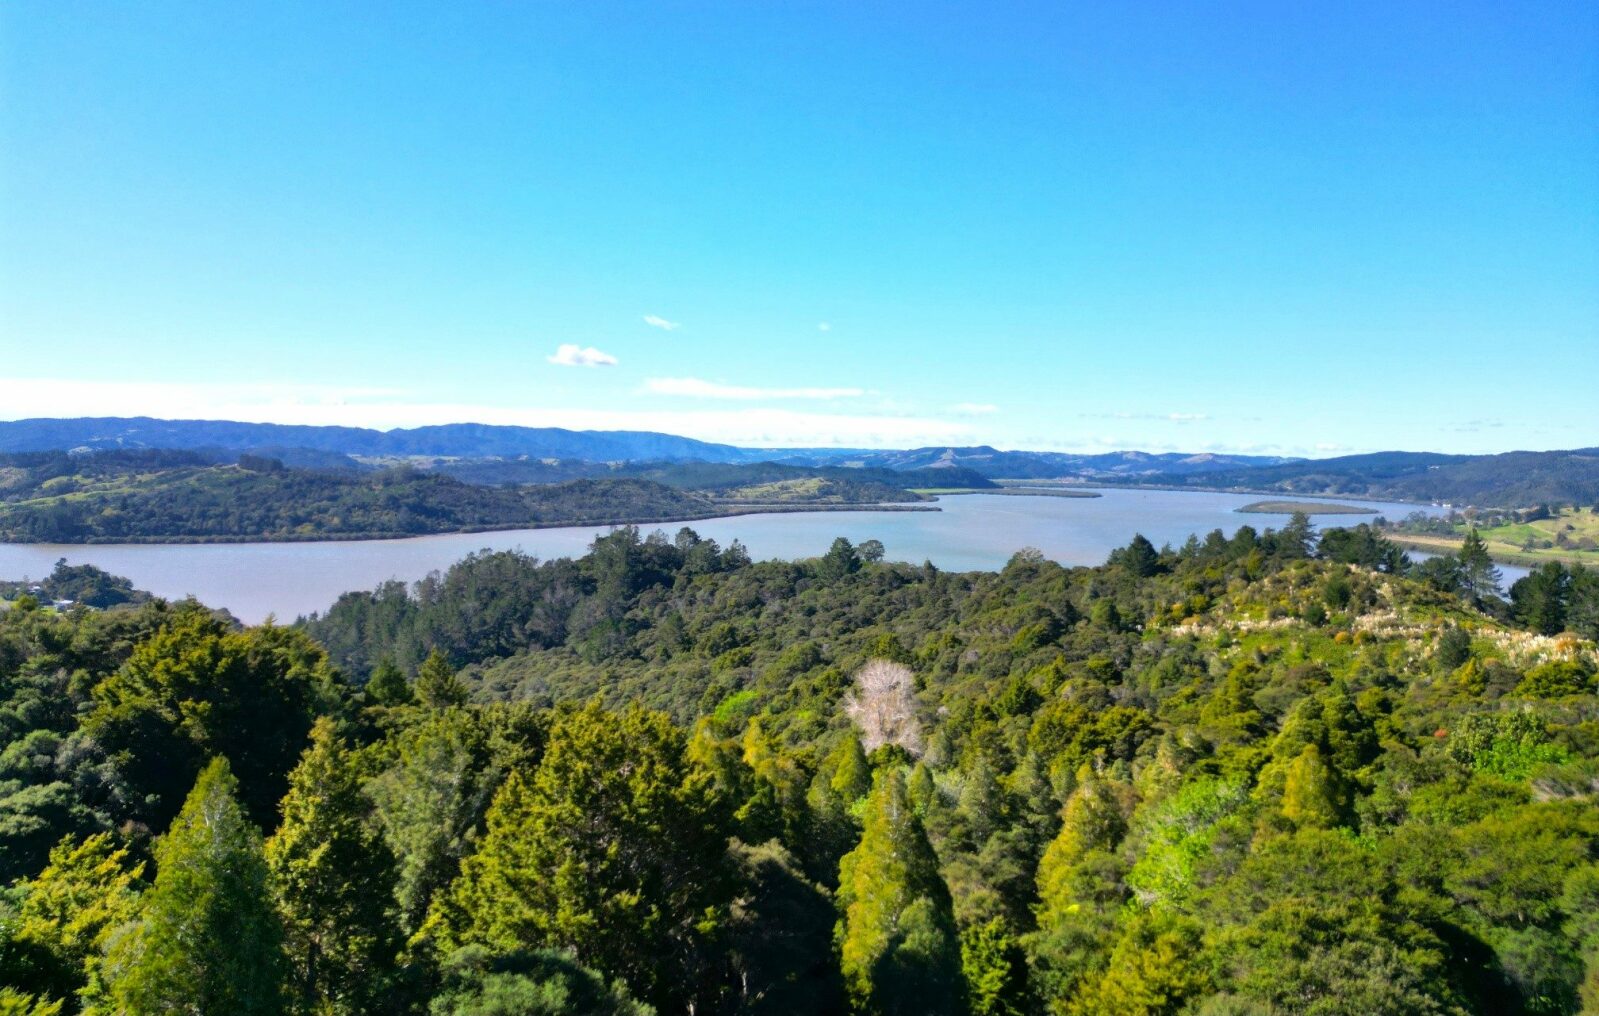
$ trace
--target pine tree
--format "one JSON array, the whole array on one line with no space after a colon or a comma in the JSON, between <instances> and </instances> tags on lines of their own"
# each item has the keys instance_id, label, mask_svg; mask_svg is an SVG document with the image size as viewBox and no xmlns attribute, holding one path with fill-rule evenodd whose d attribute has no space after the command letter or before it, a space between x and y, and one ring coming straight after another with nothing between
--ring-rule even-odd
<instances>
[{"instance_id":1,"label":"pine tree","mask_svg":"<svg viewBox=\"0 0 1599 1016\"><path fill-rule=\"evenodd\" d=\"M979 754L966 773L958 800L957 813L960 828L973 849L981 848L1001 825L1006 813L1004 797L996 774L984 755Z\"/></svg>"},{"instance_id":2,"label":"pine tree","mask_svg":"<svg viewBox=\"0 0 1599 1016\"><path fill-rule=\"evenodd\" d=\"M1027 1011L1025 956L1003 917L996 917L985 923L964 929L961 936L962 969L971 1016L1018 1016Z\"/></svg>"},{"instance_id":3,"label":"pine tree","mask_svg":"<svg viewBox=\"0 0 1599 1016\"><path fill-rule=\"evenodd\" d=\"M1037 931L1029 940L1034 972L1041 994L1052 1000L1052 1011L1059 1012L1103 962L1119 911L1126 898L1124 863L1112 852L1127 830L1114 787L1085 769L1064 808L1060 830L1045 852L1038 871Z\"/></svg>"},{"instance_id":4,"label":"pine tree","mask_svg":"<svg viewBox=\"0 0 1599 1016\"><path fill-rule=\"evenodd\" d=\"M411 704L414 700L414 696L404 674L388 657L383 657L375 666L366 686L366 691L369 699L376 704L386 706L397 706Z\"/></svg>"},{"instance_id":5,"label":"pine tree","mask_svg":"<svg viewBox=\"0 0 1599 1016\"><path fill-rule=\"evenodd\" d=\"M892 768L880 774L867 801L861 843L841 862L838 904L842 913L836 932L847 990L856 1012L871 1014L925 1014L960 1012L962 1005L959 950L950 895L940 875L937 859L911 806L902 772Z\"/></svg>"},{"instance_id":6,"label":"pine tree","mask_svg":"<svg viewBox=\"0 0 1599 1016\"><path fill-rule=\"evenodd\" d=\"M678 1010L693 1000L707 936L724 917L731 894L724 863L730 823L708 774L687 760L684 735L663 715L636 708L617 715L592 705L562 717L551 730L544 760L530 779L513 772L496 796L479 849L463 863L460 877L428 922L443 947L480 944L499 950L535 946L570 950L578 962L622 979L640 995L663 1010Z\"/></svg>"},{"instance_id":7,"label":"pine tree","mask_svg":"<svg viewBox=\"0 0 1599 1016\"><path fill-rule=\"evenodd\" d=\"M1284 786L1282 808L1283 816L1300 828L1329 828L1339 824L1339 810L1335 777L1324 761L1316 744L1306 746L1288 767Z\"/></svg>"},{"instance_id":8,"label":"pine tree","mask_svg":"<svg viewBox=\"0 0 1599 1016\"><path fill-rule=\"evenodd\" d=\"M297 1000L318 1014L359 1014L378 1009L400 947L395 899L395 859L368 816L371 808L331 719L322 717L312 729L311 744L290 777L290 789L283 802L283 824L264 847L272 886L283 921L290 976Z\"/></svg>"},{"instance_id":9,"label":"pine tree","mask_svg":"<svg viewBox=\"0 0 1599 1016\"><path fill-rule=\"evenodd\" d=\"M1500 590L1502 575L1494 565L1485 543L1479 536L1477 529L1473 525L1464 540L1458 558L1462 570L1465 589L1469 596L1477 600L1490 595L1496 595Z\"/></svg>"},{"instance_id":10,"label":"pine tree","mask_svg":"<svg viewBox=\"0 0 1599 1016\"><path fill-rule=\"evenodd\" d=\"M860 741L851 730L845 737L829 758L828 763L833 772L829 782L831 789L848 805L852 805L869 792L871 785L871 767Z\"/></svg>"},{"instance_id":11,"label":"pine tree","mask_svg":"<svg viewBox=\"0 0 1599 1016\"><path fill-rule=\"evenodd\" d=\"M127 1013L177 1012L239 1016L278 1016L283 1010L282 929L271 906L260 834L247 820L236 799L236 783L225 760L218 757L204 768L175 821L155 849L157 875L153 888L143 897L138 924L112 941L103 967L113 1007Z\"/></svg>"},{"instance_id":12,"label":"pine tree","mask_svg":"<svg viewBox=\"0 0 1599 1016\"><path fill-rule=\"evenodd\" d=\"M468 697L468 691L465 685L459 678L442 652L435 647L421 666L413 689L416 697L425 707L432 709L442 709L465 704Z\"/></svg>"},{"instance_id":13,"label":"pine tree","mask_svg":"<svg viewBox=\"0 0 1599 1016\"><path fill-rule=\"evenodd\" d=\"M469 836L480 824L499 777L490 771L492 762L489 734L477 711L454 709L430 714L424 722L408 727L398 736L393 764L368 784L387 843L397 858L399 878L397 893L404 931L416 931L435 895L456 876L461 858L470 850Z\"/></svg>"}]
</instances>

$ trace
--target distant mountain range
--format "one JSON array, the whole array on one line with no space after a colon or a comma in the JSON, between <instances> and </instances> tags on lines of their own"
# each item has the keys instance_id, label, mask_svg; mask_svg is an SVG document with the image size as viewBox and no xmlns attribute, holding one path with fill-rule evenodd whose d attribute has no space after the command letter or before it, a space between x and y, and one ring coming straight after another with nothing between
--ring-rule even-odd
<instances>
[{"instance_id":1,"label":"distant mountain range","mask_svg":"<svg viewBox=\"0 0 1599 1016\"><path fill-rule=\"evenodd\" d=\"M972 477L1016 479L1074 479L1089 482L1352 496L1512 507L1541 503L1592 504L1599 500L1599 448L1473 456L1397 451L1312 460L1285 457L1121 451L1095 454L1002 450L989 446L936 446L902 450L811 448L770 449L744 448L653 432L595 431L461 424L383 431L360 428L141 418L35 419L0 423L0 453L96 449L170 449L270 456L296 468L331 469L357 465L347 457L453 459L447 469L477 483L550 482L597 474L587 463L776 463L797 467L842 467L923 474L906 484L917 486L961 486ZM950 483L931 483L927 477L944 475Z\"/></svg>"},{"instance_id":2,"label":"distant mountain range","mask_svg":"<svg viewBox=\"0 0 1599 1016\"><path fill-rule=\"evenodd\" d=\"M1173 453L1156 454L1134 451L1087 454L1029 451L1003 451L986 445L966 447L929 447L891 451L769 450L765 453L779 461L813 465L830 464L901 470L966 468L992 478L1134 477L1155 474L1193 474L1260 467L1300 461L1287 457Z\"/></svg>"},{"instance_id":3,"label":"distant mountain range","mask_svg":"<svg viewBox=\"0 0 1599 1016\"><path fill-rule=\"evenodd\" d=\"M335 426L309 426L135 417L119 418L33 419L0 423L0 452L128 448L264 450L269 449L299 449L359 456L532 457L594 461L659 460L745 461L748 455L739 448L654 432L606 431L574 431L558 428L532 428L464 423L385 431Z\"/></svg>"},{"instance_id":4,"label":"distant mountain range","mask_svg":"<svg viewBox=\"0 0 1599 1016\"><path fill-rule=\"evenodd\" d=\"M811 466L851 466L902 471L929 469L969 469L988 477L1051 478L1082 476L1134 476L1158 473L1186 474L1281 464L1298 460L1281 457L1136 452L1089 454L999 450L989 446L874 450L819 448L770 449L744 448L653 432L613 431L578 431L465 423L384 431L361 428L139 418L33 419L0 423L0 453L88 449L232 450L274 455L293 465L334 467L337 456L387 457L424 456L477 459L518 458L610 462L627 461L732 463L762 461Z\"/></svg>"},{"instance_id":5,"label":"distant mountain range","mask_svg":"<svg viewBox=\"0 0 1599 1016\"><path fill-rule=\"evenodd\" d=\"M1214 472L1200 475L1173 472L1142 477L1140 483L1165 486L1197 486L1258 491L1449 503L1459 506L1526 507L1538 504L1568 504L1591 505L1599 503L1599 448L1536 452L1520 451L1490 455L1458 455L1406 452L1384 452Z\"/></svg>"}]
</instances>

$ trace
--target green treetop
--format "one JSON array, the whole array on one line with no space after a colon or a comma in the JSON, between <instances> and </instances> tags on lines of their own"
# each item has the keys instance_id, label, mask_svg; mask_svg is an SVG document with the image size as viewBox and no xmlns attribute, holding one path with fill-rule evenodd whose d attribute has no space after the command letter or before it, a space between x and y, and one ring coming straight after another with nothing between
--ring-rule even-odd
<instances>
[{"instance_id":1,"label":"green treetop","mask_svg":"<svg viewBox=\"0 0 1599 1016\"><path fill-rule=\"evenodd\" d=\"M530 779L513 772L496 796L479 849L463 863L461 876L429 922L442 946L479 944L502 950L539 946L570 950L578 962L624 981L648 1001L667 1011L680 1009L693 1000L695 970L730 895L723 862L730 824L708 773L689 762L684 734L662 715L636 708L617 715L592 704L560 718L550 731L546 757Z\"/></svg>"},{"instance_id":2,"label":"green treetop","mask_svg":"<svg viewBox=\"0 0 1599 1016\"><path fill-rule=\"evenodd\" d=\"M312 728L311 744L290 777L290 789L282 804L283 823L264 849L284 927L286 951L296 995L308 1010L320 1014L358 1014L372 1011L383 996L400 945L395 894L395 859L369 816L371 806L331 719L323 718Z\"/></svg>"},{"instance_id":3,"label":"green treetop","mask_svg":"<svg viewBox=\"0 0 1599 1016\"><path fill-rule=\"evenodd\" d=\"M435 647L421 666L413 689L417 699L425 706L432 709L440 709L462 705L467 701L468 691L442 652Z\"/></svg>"},{"instance_id":4,"label":"green treetop","mask_svg":"<svg viewBox=\"0 0 1599 1016\"><path fill-rule=\"evenodd\" d=\"M837 929L842 971L854 1010L866 1014L927 1014L960 1012L963 1008L959 949L950 894L940 875L937 860L908 797L904 776L897 767L880 774L867 800L861 842L841 863L838 904L842 914Z\"/></svg>"},{"instance_id":5,"label":"green treetop","mask_svg":"<svg viewBox=\"0 0 1599 1016\"><path fill-rule=\"evenodd\" d=\"M1500 571L1494 566L1485 543L1474 525L1464 539L1458 557L1463 575L1463 583L1468 596L1479 600L1486 596L1498 594L1502 578Z\"/></svg>"},{"instance_id":6,"label":"green treetop","mask_svg":"<svg viewBox=\"0 0 1599 1016\"><path fill-rule=\"evenodd\" d=\"M205 767L168 833L156 845L157 874L153 888L143 897L138 924L116 936L108 951L104 968L113 1010L133 1014L176 1012L216 1016L279 1016L284 1011L282 929L272 907L259 833L247 820L236 799L236 783L225 760L218 758Z\"/></svg>"},{"instance_id":7,"label":"green treetop","mask_svg":"<svg viewBox=\"0 0 1599 1016\"><path fill-rule=\"evenodd\" d=\"M97 834L80 842L66 838L50 852L48 866L25 886L26 894L18 912L14 939L36 956L35 982L26 986L61 1000L88 988L98 975L100 953L111 933L135 916L143 864L129 865L126 850L115 846L109 834Z\"/></svg>"}]
</instances>

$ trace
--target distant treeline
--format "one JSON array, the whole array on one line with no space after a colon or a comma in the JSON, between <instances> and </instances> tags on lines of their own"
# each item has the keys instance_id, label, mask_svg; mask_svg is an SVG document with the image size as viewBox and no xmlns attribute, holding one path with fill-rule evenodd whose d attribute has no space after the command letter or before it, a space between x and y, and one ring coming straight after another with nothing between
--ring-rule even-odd
<instances>
[{"instance_id":1,"label":"distant treeline","mask_svg":"<svg viewBox=\"0 0 1599 1016\"><path fill-rule=\"evenodd\" d=\"M1401 452L1386 452L1197 474L1162 474L1139 478L1141 484L1177 487L1233 488L1291 494L1342 496L1514 508L1542 505L1592 505L1599 501L1599 447L1569 451L1523 452L1478 456Z\"/></svg>"}]
</instances>

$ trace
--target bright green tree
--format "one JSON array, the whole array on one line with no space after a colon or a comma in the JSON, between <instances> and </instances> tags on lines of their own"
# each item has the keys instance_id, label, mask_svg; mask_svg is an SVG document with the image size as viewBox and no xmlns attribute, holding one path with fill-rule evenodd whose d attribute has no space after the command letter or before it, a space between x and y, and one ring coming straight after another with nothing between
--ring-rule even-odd
<instances>
[{"instance_id":1,"label":"bright green tree","mask_svg":"<svg viewBox=\"0 0 1599 1016\"><path fill-rule=\"evenodd\" d=\"M284 926L285 944L296 1001L308 1011L323 1014L357 1014L373 1011L384 996L400 945L395 897L395 860L369 815L371 807L332 720L324 717L312 728L311 743L290 778L290 789L282 804L283 823L264 848L272 886Z\"/></svg>"},{"instance_id":2,"label":"bright green tree","mask_svg":"<svg viewBox=\"0 0 1599 1016\"><path fill-rule=\"evenodd\" d=\"M194 1013L203 1016L278 1016L284 1010L282 928L272 908L260 834L247 820L236 799L236 783L225 760L217 758L204 768L171 828L155 847L157 874L153 888L142 898L138 923L111 941L104 968L112 1009L128 1013Z\"/></svg>"},{"instance_id":3,"label":"bright green tree","mask_svg":"<svg viewBox=\"0 0 1599 1016\"><path fill-rule=\"evenodd\" d=\"M129 864L127 849L115 846L109 834L98 834L81 841L66 839L51 851L48 865L25 886L26 894L18 912L14 939L37 957L37 988L55 998L65 998L88 988L98 973L100 954L111 932L132 919L136 911L143 864Z\"/></svg>"},{"instance_id":4,"label":"bright green tree","mask_svg":"<svg viewBox=\"0 0 1599 1016\"><path fill-rule=\"evenodd\" d=\"M710 774L687 759L685 735L663 715L635 708L617 715L592 704L560 717L551 729L545 758L530 779L514 772L495 797L479 849L463 863L460 877L428 923L443 947L478 944L501 950L534 946L569 950L580 963L622 980L661 1009L679 1009L695 999L697 970L705 961L709 936L723 919L731 893L724 860L730 824Z\"/></svg>"},{"instance_id":5,"label":"bright green tree","mask_svg":"<svg viewBox=\"0 0 1599 1016\"><path fill-rule=\"evenodd\" d=\"M1079 992L1080 985L1105 963L1116 915L1127 897L1125 863L1112 852L1127 829L1115 786L1084 769L1063 811L1061 828L1045 851L1038 872L1037 930L1028 942L1041 995L1049 1001L1051 1012L1065 1012L1065 1003Z\"/></svg>"},{"instance_id":6,"label":"bright green tree","mask_svg":"<svg viewBox=\"0 0 1599 1016\"><path fill-rule=\"evenodd\" d=\"M1332 828L1340 823L1340 812L1335 776L1324 761L1316 745L1310 744L1289 764L1286 774L1282 804L1283 816L1299 828Z\"/></svg>"},{"instance_id":7,"label":"bright green tree","mask_svg":"<svg viewBox=\"0 0 1599 1016\"><path fill-rule=\"evenodd\" d=\"M62 1000L49 1000L30 994L22 992L8 986L0 986L0 1016L60 1016L64 1004Z\"/></svg>"},{"instance_id":8,"label":"bright green tree","mask_svg":"<svg viewBox=\"0 0 1599 1016\"><path fill-rule=\"evenodd\" d=\"M1004 918L996 917L983 924L963 929L961 936L962 970L971 1016L1019 1016L1027 1011L1027 983L1025 955Z\"/></svg>"},{"instance_id":9,"label":"bright green tree","mask_svg":"<svg viewBox=\"0 0 1599 1016\"><path fill-rule=\"evenodd\" d=\"M841 863L838 902L842 915L835 932L848 994L855 1012L870 1014L925 1014L961 1012L963 1004L959 949L950 894L939 873L937 860L908 797L903 772L891 767L879 775L867 800L861 842Z\"/></svg>"}]
</instances>

